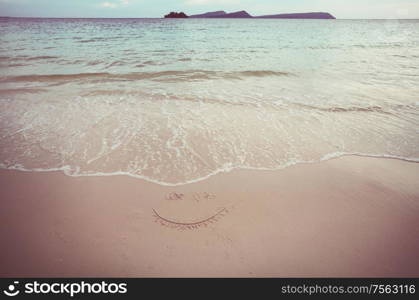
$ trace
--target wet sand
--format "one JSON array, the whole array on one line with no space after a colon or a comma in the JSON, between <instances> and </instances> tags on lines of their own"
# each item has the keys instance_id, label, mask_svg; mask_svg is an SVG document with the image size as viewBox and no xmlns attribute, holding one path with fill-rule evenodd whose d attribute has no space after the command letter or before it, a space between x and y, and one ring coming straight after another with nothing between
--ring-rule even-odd
<instances>
[{"instance_id":1,"label":"wet sand","mask_svg":"<svg viewBox=\"0 0 419 300\"><path fill-rule=\"evenodd\" d=\"M0 237L1 243L0 276L21 277L31 276L56 277L74 276L115 277L228 277L232 276L323 277L419 277L419 164L390 159L355 157L344 157L320 163L293 166L280 171L262 171L238 170L214 176L201 182L175 187L164 186L125 176L95 177L69 177L60 172L37 173L8 170L0 170Z\"/></svg>"}]
</instances>

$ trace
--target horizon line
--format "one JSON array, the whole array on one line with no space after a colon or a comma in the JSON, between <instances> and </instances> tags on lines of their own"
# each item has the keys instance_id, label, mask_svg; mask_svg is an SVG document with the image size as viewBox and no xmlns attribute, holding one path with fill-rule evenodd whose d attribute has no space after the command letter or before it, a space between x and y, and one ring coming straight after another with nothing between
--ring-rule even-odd
<instances>
[{"instance_id":1,"label":"horizon line","mask_svg":"<svg viewBox=\"0 0 419 300\"><path fill-rule=\"evenodd\" d=\"M169 19L162 17L56 17L24 16L0 16L0 18L21 18L44 19ZM337 18L334 20L419 20L419 17L414 17L412 18ZM193 20L202 19L260 19L258 18L182 18L182 20L189 19L195 19ZM276 19L275 17L271 19L263 19L266 20L321 20L319 19L292 19L280 18ZM172 19L179 20L177 18L168 18Z\"/></svg>"}]
</instances>

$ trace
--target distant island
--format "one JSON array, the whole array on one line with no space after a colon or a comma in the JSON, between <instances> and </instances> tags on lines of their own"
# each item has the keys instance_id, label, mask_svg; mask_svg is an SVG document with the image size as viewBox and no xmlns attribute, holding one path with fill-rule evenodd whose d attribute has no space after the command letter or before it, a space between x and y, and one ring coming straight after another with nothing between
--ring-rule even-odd
<instances>
[{"instance_id":1,"label":"distant island","mask_svg":"<svg viewBox=\"0 0 419 300\"><path fill-rule=\"evenodd\" d=\"M252 18L252 16L245 11L236 11L238 12L226 13L225 12L214 15L211 15L203 18ZM194 16L190 16L193 18L194 18ZM202 18L201 16L200 18Z\"/></svg>"},{"instance_id":2,"label":"distant island","mask_svg":"<svg viewBox=\"0 0 419 300\"><path fill-rule=\"evenodd\" d=\"M185 13L181 12L180 13L174 12L170 12L170 13L164 16L164 18L188 18L188 17Z\"/></svg>"},{"instance_id":3,"label":"distant island","mask_svg":"<svg viewBox=\"0 0 419 300\"><path fill-rule=\"evenodd\" d=\"M201 14L197 14L188 16L182 12L178 13L176 12L172 12L164 16L166 18L248 18L271 19L337 19L329 13L323 12L296 13L286 14L280 14L257 16L253 16L245 11L240 11L229 13L222 11L212 11L214 12L209 12Z\"/></svg>"},{"instance_id":4,"label":"distant island","mask_svg":"<svg viewBox=\"0 0 419 300\"><path fill-rule=\"evenodd\" d=\"M308 13L299 13L287 14L267 15L254 17L256 18L275 19L273 18L284 19L336 19L334 16L329 13L321 12L312 12Z\"/></svg>"}]
</instances>

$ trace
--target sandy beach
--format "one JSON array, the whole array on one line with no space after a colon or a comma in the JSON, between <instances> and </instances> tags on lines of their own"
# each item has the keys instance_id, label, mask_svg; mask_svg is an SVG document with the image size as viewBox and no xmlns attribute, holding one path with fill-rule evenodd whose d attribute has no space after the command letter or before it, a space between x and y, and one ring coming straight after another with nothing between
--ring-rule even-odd
<instances>
[{"instance_id":1,"label":"sandy beach","mask_svg":"<svg viewBox=\"0 0 419 300\"><path fill-rule=\"evenodd\" d=\"M8 170L0 170L0 237L2 248L0 259L0 277L17 277L35 276L48 277L84 276L105 277L260 277L419 277L419 164L390 159L347 156L323 162L299 165L276 171L236 170L211 177L207 180L175 187L165 186L126 176L88 177L69 177L60 172L27 172Z\"/></svg>"},{"instance_id":2,"label":"sandy beach","mask_svg":"<svg viewBox=\"0 0 419 300\"><path fill-rule=\"evenodd\" d=\"M326 277L419 278L419 19L419 5L407 0L345 5L336 1L247 1L241 4L222 1L176 1L150 5L135 0L79 1L0 1L0 58L0 278L14 278L1 289L6 294L22 292L23 278L146 277L263 277L312 278ZM195 15L207 11L217 12L218 17L202 18ZM401 280L402 287L414 288ZM283 292L275 283L275 292Z\"/></svg>"}]
</instances>

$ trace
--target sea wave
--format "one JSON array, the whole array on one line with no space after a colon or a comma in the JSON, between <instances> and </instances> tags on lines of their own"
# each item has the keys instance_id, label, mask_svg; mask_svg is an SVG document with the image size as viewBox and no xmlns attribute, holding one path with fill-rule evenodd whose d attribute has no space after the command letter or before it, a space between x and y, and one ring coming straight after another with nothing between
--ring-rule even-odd
<instances>
[{"instance_id":1,"label":"sea wave","mask_svg":"<svg viewBox=\"0 0 419 300\"><path fill-rule=\"evenodd\" d=\"M313 109L313 105L299 107L289 103L276 104L258 99L244 99L234 100L230 97L217 98L160 94L148 94L121 97L117 90L115 95L92 95L85 97L50 99L43 93L31 94L31 100L9 97L0 102L0 161L3 167L38 171L45 170L61 170L71 176L117 175L123 174L165 185L179 185L198 181L219 173L239 169L272 170L280 169L299 163L310 163L350 154L395 158L418 162L417 117L411 115L412 107L392 105L385 109L392 111L399 110L398 114L383 114L373 104L364 104L366 113L348 108L349 113L336 113L335 107L344 107L323 104L323 110ZM85 92L92 92L90 88Z\"/></svg>"},{"instance_id":2,"label":"sea wave","mask_svg":"<svg viewBox=\"0 0 419 300\"><path fill-rule=\"evenodd\" d=\"M318 106L303 104L295 104L295 105L303 108L327 112L338 113L360 112L364 112L366 113L371 112L387 114L392 114L388 111L387 111L382 107L377 105L373 106L366 106L362 107L362 106L357 107L351 106L346 107L338 106L326 107Z\"/></svg>"},{"instance_id":3,"label":"sea wave","mask_svg":"<svg viewBox=\"0 0 419 300\"><path fill-rule=\"evenodd\" d=\"M85 81L90 79L95 81L99 80L104 82L109 81L113 81L128 80L132 81L141 80L147 80L173 82L189 80L213 80L218 79L237 80L255 77L271 77L292 76L296 74L288 72L265 70L236 71L232 72L203 70L182 70L180 71L172 70L167 71L149 72L137 72L121 74L104 72L92 73L62 74L50 74L40 75L36 74L30 75L6 76L0 77L0 82L53 82L74 81L81 80ZM116 65L121 62L115 62Z\"/></svg>"}]
</instances>

